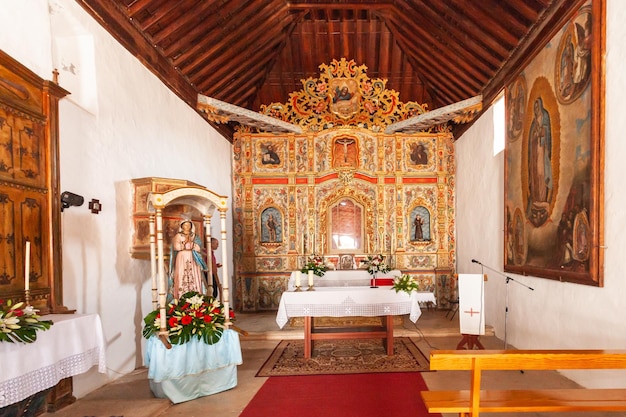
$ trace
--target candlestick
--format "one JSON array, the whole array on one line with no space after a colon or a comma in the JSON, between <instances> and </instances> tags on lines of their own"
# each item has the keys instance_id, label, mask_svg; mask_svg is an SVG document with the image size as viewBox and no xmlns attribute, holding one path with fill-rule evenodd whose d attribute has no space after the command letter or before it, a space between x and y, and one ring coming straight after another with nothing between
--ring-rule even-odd
<instances>
[{"instance_id":1,"label":"candlestick","mask_svg":"<svg viewBox=\"0 0 626 417\"><path fill-rule=\"evenodd\" d=\"M310 270L308 272L308 287L307 291L313 291L313 272L314 271Z\"/></svg>"},{"instance_id":2,"label":"candlestick","mask_svg":"<svg viewBox=\"0 0 626 417\"><path fill-rule=\"evenodd\" d=\"M29 291L29 284L30 256L30 241L26 241L25 252L25 291Z\"/></svg>"},{"instance_id":3,"label":"candlestick","mask_svg":"<svg viewBox=\"0 0 626 417\"><path fill-rule=\"evenodd\" d=\"M295 282L296 290L299 290L301 286L301 271L296 271Z\"/></svg>"}]
</instances>

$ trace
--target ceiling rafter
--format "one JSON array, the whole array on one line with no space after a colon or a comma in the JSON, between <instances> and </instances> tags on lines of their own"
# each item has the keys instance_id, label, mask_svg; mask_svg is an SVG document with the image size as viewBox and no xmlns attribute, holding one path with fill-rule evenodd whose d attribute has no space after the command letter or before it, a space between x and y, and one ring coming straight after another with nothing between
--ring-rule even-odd
<instances>
[{"instance_id":1,"label":"ceiling rafter","mask_svg":"<svg viewBox=\"0 0 626 417\"><path fill-rule=\"evenodd\" d=\"M190 74L190 81L202 89L206 87L206 80L203 84L202 80L214 79L224 75L225 73L236 70L241 67L237 58L246 48L252 42L253 46L252 50L261 50L268 53L268 49L271 51L270 45L276 45L276 38L281 38L284 26L281 21L281 24L275 25L269 30L259 26L256 29L242 37L224 52L220 60L213 59L213 55L207 52L206 59L211 61L193 74ZM288 14L285 19L293 19Z\"/></svg>"},{"instance_id":2,"label":"ceiling rafter","mask_svg":"<svg viewBox=\"0 0 626 417\"><path fill-rule=\"evenodd\" d=\"M555 23L574 13L584 0L298 0L147 0L75 0L87 11L127 49L183 100L195 109L197 93L257 110L264 104L287 101L291 93L303 88L301 80L318 76L320 64L327 64L334 59L354 59L358 65L365 65L371 78L386 79L388 88L397 90L402 101L417 101L433 110L481 93L488 104L557 27ZM219 125L208 121L225 136L232 138L233 124ZM466 125L453 126L454 133L462 132Z\"/></svg>"}]
</instances>

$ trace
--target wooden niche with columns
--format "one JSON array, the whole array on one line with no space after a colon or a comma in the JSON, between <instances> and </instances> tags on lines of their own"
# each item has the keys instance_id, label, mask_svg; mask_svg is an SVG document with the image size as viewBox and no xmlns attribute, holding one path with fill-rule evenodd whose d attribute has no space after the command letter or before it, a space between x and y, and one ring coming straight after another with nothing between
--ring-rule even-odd
<instances>
[{"instance_id":1,"label":"wooden niche with columns","mask_svg":"<svg viewBox=\"0 0 626 417\"><path fill-rule=\"evenodd\" d=\"M455 168L453 138L448 126L436 125L411 133L385 131L394 124L428 112L425 106L414 102L401 103L397 92L386 89L386 80L367 78L366 66L342 59L320 67L320 77L303 80L303 90L291 93L289 103L273 103L262 107L263 114L300 127L303 133L263 133L241 125L234 138L233 169L234 174L233 207L236 301L238 309L244 311L276 310L292 271L300 269L307 256L314 254L324 256L330 268L347 268L340 259L352 259L351 266L357 268L367 255L384 254L394 268L418 278L424 287L436 292L439 307L446 307L455 283L451 278L455 272L454 189Z\"/></svg>"},{"instance_id":2,"label":"wooden niche with columns","mask_svg":"<svg viewBox=\"0 0 626 417\"><path fill-rule=\"evenodd\" d=\"M28 278L30 303L43 314L68 312L62 304L61 225L60 221L61 205L60 196L58 102L69 93L54 81L44 80L0 50L0 299L18 301L25 300L25 283ZM26 272L26 245L28 241L30 245L30 266Z\"/></svg>"}]
</instances>

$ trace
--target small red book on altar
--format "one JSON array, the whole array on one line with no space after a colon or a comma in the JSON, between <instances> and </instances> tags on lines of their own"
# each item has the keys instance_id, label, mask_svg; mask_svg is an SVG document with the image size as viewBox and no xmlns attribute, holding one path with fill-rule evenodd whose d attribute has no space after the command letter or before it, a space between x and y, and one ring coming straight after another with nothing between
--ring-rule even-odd
<instances>
[{"instance_id":1,"label":"small red book on altar","mask_svg":"<svg viewBox=\"0 0 626 417\"><path fill-rule=\"evenodd\" d=\"M372 277L371 282L371 286L392 286L394 282L394 278L379 278L373 279Z\"/></svg>"}]
</instances>

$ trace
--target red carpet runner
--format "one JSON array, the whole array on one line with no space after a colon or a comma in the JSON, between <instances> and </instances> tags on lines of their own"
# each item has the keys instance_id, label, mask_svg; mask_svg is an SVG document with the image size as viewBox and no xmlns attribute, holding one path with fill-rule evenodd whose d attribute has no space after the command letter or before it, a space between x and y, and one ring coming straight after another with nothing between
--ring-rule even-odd
<instances>
[{"instance_id":1,"label":"red carpet runner","mask_svg":"<svg viewBox=\"0 0 626 417\"><path fill-rule=\"evenodd\" d=\"M420 391L428 390L419 372L401 373L356 374L344 375L326 375L279 377L270 377L264 384L239 417L379 417L383 416L396 417L411 417L442 416L438 414L428 414L421 399Z\"/></svg>"}]
</instances>

